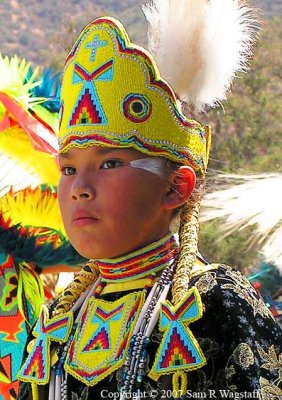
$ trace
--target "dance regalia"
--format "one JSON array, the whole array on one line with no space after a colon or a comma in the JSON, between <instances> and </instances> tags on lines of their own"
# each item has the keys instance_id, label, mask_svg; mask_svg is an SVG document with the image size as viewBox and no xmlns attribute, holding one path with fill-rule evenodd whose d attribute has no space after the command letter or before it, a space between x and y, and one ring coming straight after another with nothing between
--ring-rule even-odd
<instances>
[{"instance_id":1,"label":"dance regalia","mask_svg":"<svg viewBox=\"0 0 282 400\"><path fill-rule=\"evenodd\" d=\"M42 311L42 317L33 331L34 340L29 348L29 353L21 370L21 380L33 381L33 395L41 400L49 399L48 393L56 387L56 379L65 380L61 399L98 399L109 398L126 391L126 379L132 377L133 368L127 366L132 363L137 365L135 381L130 393L139 393L140 399L151 393L156 399L173 398L172 393L187 391L188 395L174 397L186 399L191 393L204 394L214 393L217 399L225 393L246 392L249 398L264 398L268 392L279 393L278 383L278 369L274 368L281 351L281 333L272 315L256 291L241 273L223 265L209 265L199 256L192 275L191 287L184 300L176 308L171 305L169 291L165 302L157 302L154 311L143 306L146 298L153 292L152 285L165 275L169 276L176 252L174 239L168 236L162 240L135 253L115 260L100 260L95 263L95 268L99 268L100 275L88 295L79 309L52 317L52 309ZM145 308L153 324L151 335L146 335L140 350L140 358L134 361L133 352L139 349L135 328L144 317ZM19 399L31 399L31 385L22 383ZM45 385L48 364L53 366L49 385ZM66 373L61 372L62 362ZM154 252L150 260L148 254ZM64 343L58 344L59 339Z\"/></svg>"},{"instance_id":2,"label":"dance regalia","mask_svg":"<svg viewBox=\"0 0 282 400\"><path fill-rule=\"evenodd\" d=\"M80 34L67 58L62 81L59 150L62 155L70 150L97 146L107 148L134 149L154 160L169 160L168 164L174 163L193 169L196 175L196 188L181 209L178 250L173 236L169 235L143 249L117 259L95 260L86 265L50 310L43 308L30 338L25 359L18 376L22 382L18 399L29 400L127 398L191 398L190 391L210 393L220 399L222 389L238 398L244 390L249 398L256 398L256 389L265 399L268 392L280 393L278 369L281 340L281 332L273 317L247 279L230 267L209 265L198 258L198 218L209 154L211 130L185 115L181 106L181 101L191 102L200 109L207 105L211 106L224 99L233 77L245 67L244 53L250 51L255 33L252 15L245 2L229 0L219 1L178 0L150 1L148 15L155 40L151 45L152 50L158 49L156 62L149 52L131 42L122 24L113 18L103 17L90 22ZM225 51L233 50L233 46L238 50L236 56L226 57ZM224 69L224 80L219 85L216 77L221 76ZM179 187L172 184L171 190L176 192ZM191 31L186 32L189 17ZM111 232L113 236L123 232Z\"/></svg>"}]
</instances>

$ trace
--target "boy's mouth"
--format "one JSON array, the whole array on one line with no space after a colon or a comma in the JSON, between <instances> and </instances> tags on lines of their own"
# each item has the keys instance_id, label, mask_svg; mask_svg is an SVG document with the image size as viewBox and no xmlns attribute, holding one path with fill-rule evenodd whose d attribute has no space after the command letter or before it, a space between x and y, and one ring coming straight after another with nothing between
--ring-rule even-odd
<instances>
[{"instance_id":1,"label":"boy's mouth","mask_svg":"<svg viewBox=\"0 0 282 400\"><path fill-rule=\"evenodd\" d=\"M81 218L74 220L72 224L72 226L83 226L95 224L98 220L94 218Z\"/></svg>"},{"instance_id":2,"label":"boy's mouth","mask_svg":"<svg viewBox=\"0 0 282 400\"><path fill-rule=\"evenodd\" d=\"M98 221L98 219L94 216L87 212L83 211L78 211L74 213L72 217L72 225L79 226L83 226L85 225L92 224Z\"/></svg>"}]
</instances>

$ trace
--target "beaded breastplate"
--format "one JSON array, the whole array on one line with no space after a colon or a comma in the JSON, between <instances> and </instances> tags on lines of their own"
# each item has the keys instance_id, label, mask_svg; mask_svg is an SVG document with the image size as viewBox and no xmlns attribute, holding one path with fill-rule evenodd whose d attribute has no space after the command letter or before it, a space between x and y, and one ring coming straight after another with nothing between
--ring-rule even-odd
<instances>
[{"instance_id":1,"label":"beaded breastplate","mask_svg":"<svg viewBox=\"0 0 282 400\"><path fill-rule=\"evenodd\" d=\"M114 302L108 302L93 298L89 300L85 311L77 328L64 365L66 371L86 384L92 386L122 366L127 352L131 335L137 318L144 303L145 292L136 292L125 296Z\"/></svg>"},{"instance_id":2,"label":"beaded breastplate","mask_svg":"<svg viewBox=\"0 0 282 400\"><path fill-rule=\"evenodd\" d=\"M173 276L173 262L178 248L173 235L168 235L159 241L127 256L113 260L100 260L96 262L100 272L100 277L85 299L77 317L73 321L71 309L67 314L56 315L49 319L45 309L42 310L42 315L34 329L35 343L19 374L19 379L43 385L49 381L51 365L63 386L66 381L65 371L88 386L93 386L119 368L123 368L123 379L121 392L127 393L132 391L135 383L142 380L142 368L146 355L146 348L152 332L161 316L159 329L164 333L150 376L156 380L163 374L172 374L191 369L199 368L206 361L195 339L186 324L201 317L202 309L200 297L195 288L188 292L184 299L174 307L166 299ZM143 277L151 277L143 289L138 291L131 288L131 292L113 302L103 300L98 298L102 290L114 284L132 285L131 279L138 283L144 281ZM50 345L52 341L65 343L59 356L51 359ZM153 279L159 271L161 277Z\"/></svg>"}]
</instances>

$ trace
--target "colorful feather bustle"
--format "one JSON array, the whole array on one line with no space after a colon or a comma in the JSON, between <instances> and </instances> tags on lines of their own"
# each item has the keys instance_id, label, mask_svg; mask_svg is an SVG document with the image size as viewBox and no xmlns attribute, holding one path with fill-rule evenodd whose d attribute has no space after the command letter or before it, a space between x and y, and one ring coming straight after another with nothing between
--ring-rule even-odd
<instances>
[{"instance_id":1,"label":"colorful feather bustle","mask_svg":"<svg viewBox=\"0 0 282 400\"><path fill-rule=\"evenodd\" d=\"M60 95L61 77L61 73L55 73L52 68L45 68L40 76L39 84L36 85L30 89L30 94L31 92L32 97L39 98L44 98L43 106L48 110L53 113L58 113L60 106ZM28 82L34 74L33 68L30 68L26 78Z\"/></svg>"},{"instance_id":2,"label":"colorful feather bustle","mask_svg":"<svg viewBox=\"0 0 282 400\"><path fill-rule=\"evenodd\" d=\"M42 283L38 273L42 271L57 272L63 267L76 271L85 260L74 249L66 239L59 211L56 191L59 175L56 159L58 147L57 141L60 81L59 76L48 69L39 74L39 68L33 69L25 60L21 61L16 57L10 58L0 56L0 211L0 291L1 295L0 312L1 339L0 344L0 398L6 400L17 398L18 384L17 375L21 362L28 331L37 318L41 304L45 301ZM5 307L8 301L9 308Z\"/></svg>"},{"instance_id":3,"label":"colorful feather bustle","mask_svg":"<svg viewBox=\"0 0 282 400\"><path fill-rule=\"evenodd\" d=\"M0 199L0 250L2 245L4 251L12 256L16 262L22 262L31 263L37 266L39 270L56 265L66 265L79 267L79 265L85 261L71 246L66 237L59 209L56 189L42 186L34 189L27 189L16 192L10 192Z\"/></svg>"},{"instance_id":4,"label":"colorful feather bustle","mask_svg":"<svg viewBox=\"0 0 282 400\"><path fill-rule=\"evenodd\" d=\"M24 60L20 61L16 56L10 59L0 55L1 74L0 79L0 161L1 165L0 190L0 207L2 238L2 245L6 234L14 244L10 246L6 240L5 251L13 256L16 262L30 262L36 264L39 269L58 264L76 265L81 263L83 259L76 253L66 239L57 201L56 188L59 178L59 172L56 160L58 146L57 136L59 104L60 74L54 73L50 68L46 69L40 74L38 68L33 69L30 64ZM4 220L9 221L9 226L2 225Z\"/></svg>"},{"instance_id":5,"label":"colorful feather bustle","mask_svg":"<svg viewBox=\"0 0 282 400\"><path fill-rule=\"evenodd\" d=\"M32 142L25 129L18 125L15 125L1 132L0 133L0 155L11 160L22 170L26 171L26 174L33 177L38 184L44 183L48 185L57 185L59 178L59 172L56 160L53 154L38 150L37 149ZM17 172L12 170L10 172L11 176Z\"/></svg>"},{"instance_id":6,"label":"colorful feather bustle","mask_svg":"<svg viewBox=\"0 0 282 400\"><path fill-rule=\"evenodd\" d=\"M16 225L20 224L24 227L33 227L33 229L40 228L48 228L59 233L61 237L65 237L65 233L61 217L57 199L57 194L56 190L48 187L38 187L33 189L28 188L24 190L16 192L10 192L0 199L0 209L3 216L6 220L9 220L11 225Z\"/></svg>"},{"instance_id":7,"label":"colorful feather bustle","mask_svg":"<svg viewBox=\"0 0 282 400\"><path fill-rule=\"evenodd\" d=\"M58 146L57 141L58 119L58 96L60 84L58 74L53 74L48 70L39 75L39 68L34 69L24 60L20 61L16 56L9 59L0 55L0 133L0 146L1 162L8 158L16 167L14 172L21 171L22 178L38 183L43 183L49 185L58 185L59 173L56 160ZM11 186L16 179L19 186L26 187L29 185L22 183L21 186L17 177L13 176L10 170ZM5 179L5 194L9 189L7 179ZM4 189L2 185L0 192Z\"/></svg>"},{"instance_id":8,"label":"colorful feather bustle","mask_svg":"<svg viewBox=\"0 0 282 400\"><path fill-rule=\"evenodd\" d=\"M245 0L177 0L177 8L174 0L150 0L142 7L149 24L148 36L149 48L154 55L162 77L173 87L180 100L191 105L196 109L200 111L206 108L215 106L224 100L234 78L238 72L245 72L248 67L248 62L258 29L255 14L252 9Z\"/></svg>"},{"instance_id":9,"label":"colorful feather bustle","mask_svg":"<svg viewBox=\"0 0 282 400\"><path fill-rule=\"evenodd\" d=\"M52 113L58 113L59 109L60 75L60 73L56 73L50 68L46 68L39 74L39 67L32 68L31 64L24 59L20 60L15 56L10 58L7 56L3 57L0 52L0 68L1 72L0 77L0 92L4 92L17 102L25 111L29 110L34 111L34 107L40 104ZM4 112L3 105L0 105L0 116ZM44 124L48 124L48 120L44 120Z\"/></svg>"},{"instance_id":10,"label":"colorful feather bustle","mask_svg":"<svg viewBox=\"0 0 282 400\"><path fill-rule=\"evenodd\" d=\"M46 267L61 265L79 266L85 261L73 248L67 240L63 240L62 236L58 235L58 232L50 229L46 231L38 229L33 230L30 226L26 228L18 224L13 226L10 222L1 217L0 218L0 251L10 254L16 263L22 263L24 262L33 265L40 271ZM56 239L55 243L51 239L53 234ZM44 240L41 240L44 234L46 234Z\"/></svg>"},{"instance_id":11,"label":"colorful feather bustle","mask_svg":"<svg viewBox=\"0 0 282 400\"><path fill-rule=\"evenodd\" d=\"M59 120L58 115L60 107L60 97L61 75L60 73L56 73L50 68L45 68L40 77L40 84L35 86L31 90L32 96L45 99L43 103L35 105L33 108L35 115L50 126L53 130L53 131L57 133L59 128ZM31 77L33 73L31 69Z\"/></svg>"},{"instance_id":12,"label":"colorful feather bustle","mask_svg":"<svg viewBox=\"0 0 282 400\"><path fill-rule=\"evenodd\" d=\"M282 209L281 205L282 195L282 174L276 173L245 176L238 176L230 174L225 174L216 178L217 182L222 185L221 189L207 194L204 199L202 206L201 221L204 222L216 219L220 219L222 228L226 235L232 232L241 230L249 226L253 226L253 240L261 243L261 251L265 260L277 266L282 272Z\"/></svg>"},{"instance_id":13,"label":"colorful feather bustle","mask_svg":"<svg viewBox=\"0 0 282 400\"><path fill-rule=\"evenodd\" d=\"M18 191L27 188L34 188L40 185L42 179L37 173L37 172L20 166L17 161L2 153L0 153L0 172L1 170L0 179L0 197L1 197L8 193L12 187L14 191Z\"/></svg>"},{"instance_id":14,"label":"colorful feather bustle","mask_svg":"<svg viewBox=\"0 0 282 400\"><path fill-rule=\"evenodd\" d=\"M0 54L0 92L4 92L17 101L21 106L25 110L32 109L34 105L39 103L43 101L43 98L33 97L31 94L35 87L41 84L37 77L38 72L38 68L31 73L30 64L24 59L20 61L17 56L10 58L6 56L4 57ZM0 119L5 110L3 106L0 102Z\"/></svg>"}]
</instances>

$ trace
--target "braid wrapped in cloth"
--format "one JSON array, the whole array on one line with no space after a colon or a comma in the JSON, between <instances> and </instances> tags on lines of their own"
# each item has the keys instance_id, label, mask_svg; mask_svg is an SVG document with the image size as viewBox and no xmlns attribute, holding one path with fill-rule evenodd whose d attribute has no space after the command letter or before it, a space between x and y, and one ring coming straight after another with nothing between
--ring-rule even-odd
<instances>
[{"instance_id":1,"label":"braid wrapped in cloth","mask_svg":"<svg viewBox=\"0 0 282 400\"><path fill-rule=\"evenodd\" d=\"M205 182L205 178L199 178L197 187L192 194L189 200L182 208L181 212L179 232L180 246L180 250L179 257L174 276L172 290L172 295L173 303L176 304L184 297L187 292L189 286L191 271L194 265L198 248L199 219L200 205Z\"/></svg>"},{"instance_id":2,"label":"braid wrapped in cloth","mask_svg":"<svg viewBox=\"0 0 282 400\"><path fill-rule=\"evenodd\" d=\"M55 308L53 312L53 316L63 314L68 312L72 306L84 291L98 279L99 272L95 264L91 261L88 261L83 267L76 275L74 279L63 292L56 301Z\"/></svg>"}]
</instances>

